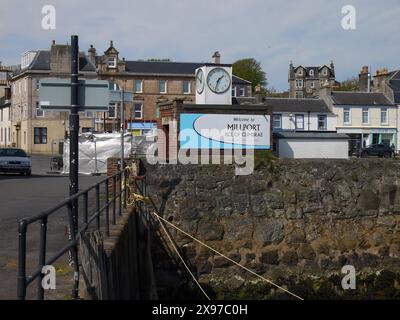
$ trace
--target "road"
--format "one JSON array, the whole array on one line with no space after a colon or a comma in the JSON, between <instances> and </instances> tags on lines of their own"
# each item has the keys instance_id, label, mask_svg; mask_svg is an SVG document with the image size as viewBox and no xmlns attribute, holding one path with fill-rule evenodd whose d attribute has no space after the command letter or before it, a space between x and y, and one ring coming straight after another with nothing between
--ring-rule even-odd
<instances>
[{"instance_id":1,"label":"road","mask_svg":"<svg viewBox=\"0 0 400 320\"><path fill-rule=\"evenodd\" d=\"M13 175L0 175L0 281L1 285L0 290L0 299L16 299L16 280L17 264L18 236L17 232L18 222L21 218L28 217L39 213L57 204L68 196L69 180L67 176L59 175L48 175L50 158L43 156L34 156L31 158L32 164L32 176L28 177ZM65 229L68 224L65 210L60 212L51 219L50 218L48 227L49 253L50 254L63 246L67 238L65 234ZM34 225L29 229L28 240L28 250L32 253L29 254L27 263L28 267L36 264L38 237L38 226ZM94 184L98 181L104 178L104 176L80 176L80 189L84 189ZM65 272L65 260L63 265L61 264L58 271Z\"/></svg>"}]
</instances>

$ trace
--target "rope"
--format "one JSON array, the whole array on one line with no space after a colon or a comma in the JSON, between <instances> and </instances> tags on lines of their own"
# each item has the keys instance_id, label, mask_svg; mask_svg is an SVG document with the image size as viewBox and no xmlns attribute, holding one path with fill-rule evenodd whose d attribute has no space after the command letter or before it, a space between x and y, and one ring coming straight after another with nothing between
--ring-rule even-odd
<instances>
[{"instance_id":1,"label":"rope","mask_svg":"<svg viewBox=\"0 0 400 320\"><path fill-rule=\"evenodd\" d=\"M263 280L281 290L287 293L300 300L305 300L299 296L280 286L260 275L233 260L222 253L216 250L200 240L197 239L178 227L173 224L159 215L155 212L151 212L157 217L159 221L160 219L169 225L187 236L202 245L233 263L239 267L247 271L257 277Z\"/></svg>"},{"instance_id":2,"label":"rope","mask_svg":"<svg viewBox=\"0 0 400 320\"><path fill-rule=\"evenodd\" d=\"M179 257L185 267L197 285L208 300L211 300L198 281L185 262L179 251L175 245L169 234L164 225L161 221L159 216L157 215L158 220L163 230L167 236L169 241L170 241L175 251Z\"/></svg>"}]
</instances>

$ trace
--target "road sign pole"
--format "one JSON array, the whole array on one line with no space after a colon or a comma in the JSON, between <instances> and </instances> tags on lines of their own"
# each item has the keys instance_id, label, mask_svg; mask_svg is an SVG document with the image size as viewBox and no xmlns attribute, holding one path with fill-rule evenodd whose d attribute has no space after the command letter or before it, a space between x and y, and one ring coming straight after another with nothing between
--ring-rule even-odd
<instances>
[{"instance_id":1,"label":"road sign pole","mask_svg":"<svg viewBox=\"0 0 400 320\"><path fill-rule=\"evenodd\" d=\"M69 120L70 138L70 187L69 185L70 196L78 193L79 187L78 179L79 165L79 149L78 145L79 133L79 114L78 116L79 104L78 98L79 90L79 59L78 36L74 34L71 38L71 108ZM79 295L78 291L79 285L79 269L77 252L77 248L75 246L71 252L73 256L74 266L74 289L72 293L73 299L78 299ZM78 230L78 202L73 200L72 207L72 226L73 230L70 231L71 240L75 240Z\"/></svg>"},{"instance_id":2,"label":"road sign pole","mask_svg":"<svg viewBox=\"0 0 400 320\"><path fill-rule=\"evenodd\" d=\"M125 93L123 88L122 90L121 99L121 113L120 111L121 124L121 163L120 167L122 171L124 168L124 134L125 118L124 97Z\"/></svg>"}]
</instances>

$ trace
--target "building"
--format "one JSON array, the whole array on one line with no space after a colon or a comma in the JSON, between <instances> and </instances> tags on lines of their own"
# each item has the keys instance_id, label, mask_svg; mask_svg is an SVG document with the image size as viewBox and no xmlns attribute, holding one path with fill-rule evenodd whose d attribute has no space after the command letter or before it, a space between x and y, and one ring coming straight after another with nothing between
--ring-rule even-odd
<instances>
[{"instance_id":1,"label":"building","mask_svg":"<svg viewBox=\"0 0 400 320\"><path fill-rule=\"evenodd\" d=\"M126 122L125 126L136 134L156 128L157 116L157 104L177 99L195 103L195 70L205 63L172 62L167 60L131 61L121 57L112 40L108 49L101 55L97 55L95 47L91 46L88 52L89 59L96 64L99 79L109 80L111 84L111 89L123 89L134 93L134 105L125 104L125 110ZM112 131L118 129L120 125L118 105L110 106L110 113L96 113L96 131ZM251 82L237 77L233 77L232 95L239 99L252 96ZM213 56L213 62L217 64L220 62L220 54L216 51Z\"/></svg>"},{"instance_id":2,"label":"building","mask_svg":"<svg viewBox=\"0 0 400 320\"><path fill-rule=\"evenodd\" d=\"M9 86L10 84L10 79L12 72L12 68L3 66L0 61L0 147L11 147L11 121L10 117L11 103L11 90Z\"/></svg>"},{"instance_id":3,"label":"building","mask_svg":"<svg viewBox=\"0 0 400 320\"><path fill-rule=\"evenodd\" d=\"M289 68L289 74L288 78L289 86L289 98L306 98L315 97L321 87L326 86L333 88L337 87L337 82L335 80L335 67L333 61L331 61L330 66L325 65L318 67L304 67L300 65L295 67L291 61Z\"/></svg>"},{"instance_id":4,"label":"building","mask_svg":"<svg viewBox=\"0 0 400 320\"><path fill-rule=\"evenodd\" d=\"M273 107L273 115L272 126L274 132L283 131L325 131L336 132L336 116L328 107L324 100L312 98L301 99L281 98L270 98L266 97L264 101L269 105Z\"/></svg>"},{"instance_id":5,"label":"building","mask_svg":"<svg viewBox=\"0 0 400 320\"><path fill-rule=\"evenodd\" d=\"M337 116L337 132L349 135L350 139L350 149L367 146L373 144L382 143L399 148L397 136L398 129L397 110L397 106L389 100L385 94L374 92L332 92L331 97L331 109Z\"/></svg>"},{"instance_id":6,"label":"building","mask_svg":"<svg viewBox=\"0 0 400 320\"><path fill-rule=\"evenodd\" d=\"M280 98L265 98L264 102L273 109L272 126L274 135L274 151L276 155L282 158L327 158L344 159L348 158L348 136L344 134L338 134L336 130L337 116L331 111L326 103L323 99L308 98L304 99Z\"/></svg>"},{"instance_id":7,"label":"building","mask_svg":"<svg viewBox=\"0 0 400 320\"><path fill-rule=\"evenodd\" d=\"M48 154L57 153L62 147L62 141L65 137L68 131L69 125L69 119L68 112L55 112L42 110L39 105L38 96L39 80L47 78L70 78L71 66L71 49L70 45L64 45L56 44L54 40L49 51L45 50L29 51L22 55L20 68L16 70L11 79L12 98L11 107L11 142L13 146L20 147L30 154ZM80 77L93 79L97 76L95 67L83 53L80 53L79 62ZM81 113L80 124L80 132L88 131L93 128L93 113Z\"/></svg>"}]
</instances>

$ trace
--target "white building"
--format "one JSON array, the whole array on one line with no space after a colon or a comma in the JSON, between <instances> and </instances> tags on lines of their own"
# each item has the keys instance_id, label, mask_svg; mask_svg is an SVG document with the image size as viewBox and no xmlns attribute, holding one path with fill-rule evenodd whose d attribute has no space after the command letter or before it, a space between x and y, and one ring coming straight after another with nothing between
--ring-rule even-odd
<instances>
[{"instance_id":1,"label":"white building","mask_svg":"<svg viewBox=\"0 0 400 320\"><path fill-rule=\"evenodd\" d=\"M274 150L277 155L282 158L321 158L344 159L348 159L348 135L336 133L337 117L328 107L324 100L320 99L266 98L265 103L273 108L272 126L274 135Z\"/></svg>"}]
</instances>

